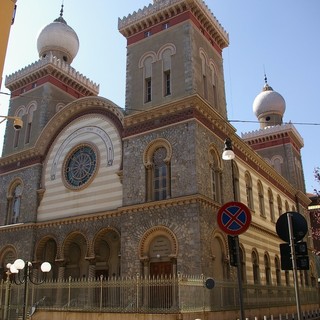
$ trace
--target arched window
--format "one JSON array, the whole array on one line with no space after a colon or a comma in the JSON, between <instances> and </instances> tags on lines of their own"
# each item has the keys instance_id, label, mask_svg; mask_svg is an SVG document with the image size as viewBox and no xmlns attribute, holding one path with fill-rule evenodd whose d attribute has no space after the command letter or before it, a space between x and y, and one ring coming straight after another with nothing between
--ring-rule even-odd
<instances>
[{"instance_id":1,"label":"arched window","mask_svg":"<svg viewBox=\"0 0 320 320\"><path fill-rule=\"evenodd\" d=\"M25 143L27 144L30 142L31 130L33 120L33 116L34 112L37 108L37 106L36 102L32 102L28 107L27 114L27 119L25 135Z\"/></svg>"},{"instance_id":2,"label":"arched window","mask_svg":"<svg viewBox=\"0 0 320 320\"><path fill-rule=\"evenodd\" d=\"M240 245L239 250L240 259L241 267L241 271L242 271L241 275L241 279L244 284L246 281L246 266L245 262L244 253Z\"/></svg>"},{"instance_id":3,"label":"arched window","mask_svg":"<svg viewBox=\"0 0 320 320\"><path fill-rule=\"evenodd\" d=\"M260 180L259 180L257 184L258 192L259 203L259 207L260 215L264 217L265 217L265 213L264 198L264 192L262 184Z\"/></svg>"},{"instance_id":4,"label":"arched window","mask_svg":"<svg viewBox=\"0 0 320 320\"><path fill-rule=\"evenodd\" d=\"M172 85L171 80L172 74L171 69L172 71L172 55L176 54L176 49L174 45L172 44L167 44L159 50L158 55L158 59L162 59L163 82L163 95L166 96L171 95L172 91Z\"/></svg>"},{"instance_id":5,"label":"arched window","mask_svg":"<svg viewBox=\"0 0 320 320\"><path fill-rule=\"evenodd\" d=\"M300 286L303 287L304 285L304 275L303 270L300 270L299 273L300 282Z\"/></svg>"},{"instance_id":6,"label":"arched window","mask_svg":"<svg viewBox=\"0 0 320 320\"><path fill-rule=\"evenodd\" d=\"M233 159L232 163L233 173L233 179L234 195L235 201L240 201L240 191L239 174L239 170L237 165L235 161Z\"/></svg>"},{"instance_id":7,"label":"arched window","mask_svg":"<svg viewBox=\"0 0 320 320\"><path fill-rule=\"evenodd\" d=\"M10 192L9 190L8 202L7 223L8 224L14 224L18 223L20 219L21 208L22 188L22 184L19 182L17 182L12 185Z\"/></svg>"},{"instance_id":8,"label":"arched window","mask_svg":"<svg viewBox=\"0 0 320 320\"><path fill-rule=\"evenodd\" d=\"M204 48L200 48L201 67L202 75L203 94L203 95L205 99L208 99L208 91L207 76L207 72L208 58L206 52L202 49Z\"/></svg>"},{"instance_id":9,"label":"arched window","mask_svg":"<svg viewBox=\"0 0 320 320\"><path fill-rule=\"evenodd\" d=\"M144 154L144 162L146 169L146 186L147 190L146 195L147 201L154 201L163 200L171 197L171 162L172 150L170 145L168 141L164 139L160 139L150 143L146 150Z\"/></svg>"},{"instance_id":10,"label":"arched window","mask_svg":"<svg viewBox=\"0 0 320 320\"><path fill-rule=\"evenodd\" d=\"M251 176L249 172L246 172L245 175L246 194L247 198L247 204L249 208L253 210L254 209L253 204L253 198L252 181Z\"/></svg>"},{"instance_id":11,"label":"arched window","mask_svg":"<svg viewBox=\"0 0 320 320\"><path fill-rule=\"evenodd\" d=\"M264 256L265 273L265 277L266 285L271 285L271 272L269 256L266 253Z\"/></svg>"},{"instance_id":12,"label":"arched window","mask_svg":"<svg viewBox=\"0 0 320 320\"><path fill-rule=\"evenodd\" d=\"M165 159L167 155L166 149L164 147L160 147L155 150L155 151L153 155L153 190L154 200L161 200L166 199L168 195L168 191L167 187L168 183L168 178L169 172L168 167L165 161Z\"/></svg>"},{"instance_id":13,"label":"arched window","mask_svg":"<svg viewBox=\"0 0 320 320\"><path fill-rule=\"evenodd\" d=\"M211 60L210 64L211 78L212 87L213 101L213 105L217 110L218 108L218 99L217 86L217 82L216 69L214 64Z\"/></svg>"},{"instance_id":14,"label":"arched window","mask_svg":"<svg viewBox=\"0 0 320 320\"><path fill-rule=\"evenodd\" d=\"M221 203L222 199L221 190L221 175L222 175L220 158L217 153L213 146L212 148L211 146L209 153L210 159L209 158L210 163L210 167L211 185L212 197L214 201Z\"/></svg>"},{"instance_id":15,"label":"arched window","mask_svg":"<svg viewBox=\"0 0 320 320\"><path fill-rule=\"evenodd\" d=\"M274 169L280 174L282 173L282 168L283 158L281 156L277 155L278 156L274 156L271 160L271 163Z\"/></svg>"},{"instance_id":16,"label":"arched window","mask_svg":"<svg viewBox=\"0 0 320 320\"><path fill-rule=\"evenodd\" d=\"M290 211L288 202L289 201L285 200L285 208L286 212L289 212Z\"/></svg>"},{"instance_id":17,"label":"arched window","mask_svg":"<svg viewBox=\"0 0 320 320\"><path fill-rule=\"evenodd\" d=\"M278 195L277 198L278 214L279 218L280 216L283 212L281 211L283 210L282 207L282 203L280 195Z\"/></svg>"},{"instance_id":18,"label":"arched window","mask_svg":"<svg viewBox=\"0 0 320 320\"><path fill-rule=\"evenodd\" d=\"M152 99L152 66L153 64L156 60L156 54L153 52L148 52L140 59L139 63L139 67L144 69L143 70L143 85L144 91L143 89L144 98L144 102L147 103L151 101Z\"/></svg>"},{"instance_id":19,"label":"arched window","mask_svg":"<svg viewBox=\"0 0 320 320\"><path fill-rule=\"evenodd\" d=\"M304 183L302 167L301 162L302 161L297 158L295 158L295 163L296 175L297 187L302 190L304 190Z\"/></svg>"},{"instance_id":20,"label":"arched window","mask_svg":"<svg viewBox=\"0 0 320 320\"><path fill-rule=\"evenodd\" d=\"M276 279L277 286L280 286L281 284L281 273L280 262L278 257L276 257L275 260L276 277Z\"/></svg>"},{"instance_id":21,"label":"arched window","mask_svg":"<svg viewBox=\"0 0 320 320\"><path fill-rule=\"evenodd\" d=\"M273 194L271 189L268 190L269 205L270 217L271 221L275 221L274 204Z\"/></svg>"},{"instance_id":22,"label":"arched window","mask_svg":"<svg viewBox=\"0 0 320 320\"><path fill-rule=\"evenodd\" d=\"M252 262L253 278L254 284L259 284L260 282L260 278L259 263L258 256L256 252L254 251L252 251L252 256L251 254Z\"/></svg>"}]
</instances>

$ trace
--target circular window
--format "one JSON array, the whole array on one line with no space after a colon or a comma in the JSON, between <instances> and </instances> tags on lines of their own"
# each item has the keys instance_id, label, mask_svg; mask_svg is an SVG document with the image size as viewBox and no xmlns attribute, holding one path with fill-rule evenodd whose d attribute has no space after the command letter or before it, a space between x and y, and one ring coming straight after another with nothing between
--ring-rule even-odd
<instances>
[{"instance_id":1,"label":"circular window","mask_svg":"<svg viewBox=\"0 0 320 320\"><path fill-rule=\"evenodd\" d=\"M89 145L81 145L72 150L72 151L66 159L64 166L64 174L65 180L68 186L74 189L80 188L89 182L94 175L97 167L97 155L94 149Z\"/></svg>"}]
</instances>

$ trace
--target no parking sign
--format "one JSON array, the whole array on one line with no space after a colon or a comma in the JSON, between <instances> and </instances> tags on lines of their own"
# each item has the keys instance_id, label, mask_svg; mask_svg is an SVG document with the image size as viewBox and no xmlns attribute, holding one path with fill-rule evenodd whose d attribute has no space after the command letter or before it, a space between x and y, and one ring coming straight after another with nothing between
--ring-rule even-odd
<instances>
[{"instance_id":1,"label":"no parking sign","mask_svg":"<svg viewBox=\"0 0 320 320\"><path fill-rule=\"evenodd\" d=\"M217 217L217 221L219 226L221 230L230 235L238 235L246 231L250 225L251 221L251 214L250 210L247 206L240 202L228 202L221 207L218 212Z\"/></svg>"}]
</instances>

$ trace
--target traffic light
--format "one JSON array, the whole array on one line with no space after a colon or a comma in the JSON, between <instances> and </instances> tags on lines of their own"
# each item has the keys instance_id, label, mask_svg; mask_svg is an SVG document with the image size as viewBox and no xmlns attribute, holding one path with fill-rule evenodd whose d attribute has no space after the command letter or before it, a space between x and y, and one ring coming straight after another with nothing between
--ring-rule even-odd
<instances>
[{"instance_id":1,"label":"traffic light","mask_svg":"<svg viewBox=\"0 0 320 320\"><path fill-rule=\"evenodd\" d=\"M299 242L295 244L295 251L296 255L297 269L300 270L309 270L309 262L308 251L306 242Z\"/></svg>"},{"instance_id":2,"label":"traffic light","mask_svg":"<svg viewBox=\"0 0 320 320\"><path fill-rule=\"evenodd\" d=\"M237 254L236 241L234 236L228 235L228 245L229 249L230 265L236 267L237 265Z\"/></svg>"},{"instance_id":3,"label":"traffic light","mask_svg":"<svg viewBox=\"0 0 320 320\"><path fill-rule=\"evenodd\" d=\"M309 262L308 251L306 242L297 242L294 246L295 253L296 257L296 261L297 269L300 270L309 270ZM280 243L281 263L281 269L284 270L291 270L293 269L292 260L291 249L289 243L282 243L281 245Z\"/></svg>"}]
</instances>

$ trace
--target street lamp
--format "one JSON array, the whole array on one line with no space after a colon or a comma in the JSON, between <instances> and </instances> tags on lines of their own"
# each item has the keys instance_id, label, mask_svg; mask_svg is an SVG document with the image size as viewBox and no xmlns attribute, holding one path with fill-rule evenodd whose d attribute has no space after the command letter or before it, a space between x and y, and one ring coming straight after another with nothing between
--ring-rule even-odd
<instances>
[{"instance_id":1,"label":"street lamp","mask_svg":"<svg viewBox=\"0 0 320 320\"><path fill-rule=\"evenodd\" d=\"M23 311L23 315L22 320L26 320L26 311L28 300L28 285L29 281L34 284L38 285L44 282L46 278L47 273L50 272L51 268L51 264L48 262L43 262L40 267L42 272L44 273L44 277L38 282L35 281L32 277L32 263L28 261L25 261L21 259L17 259L13 264L8 263L6 267L10 270L11 274L14 274L14 281L17 285L21 285L24 284L24 292Z\"/></svg>"},{"instance_id":2,"label":"street lamp","mask_svg":"<svg viewBox=\"0 0 320 320\"><path fill-rule=\"evenodd\" d=\"M0 118L2 118L4 119L0 121L0 124L5 121L8 120L13 120L13 126L15 130L20 130L23 126L23 122L21 118L20 117L12 116L1 116L0 114Z\"/></svg>"},{"instance_id":3,"label":"street lamp","mask_svg":"<svg viewBox=\"0 0 320 320\"><path fill-rule=\"evenodd\" d=\"M232 142L230 138L226 138L225 142L224 143L225 145L224 150L222 155L222 159L225 160L233 160L235 157L234 150L233 152Z\"/></svg>"},{"instance_id":4,"label":"street lamp","mask_svg":"<svg viewBox=\"0 0 320 320\"><path fill-rule=\"evenodd\" d=\"M235 243L236 255L237 276L238 284L239 295L240 315L240 320L245 320L244 309L243 299L242 278L242 267L240 257L240 246L238 234L234 236L228 235L228 237L233 237ZM236 194L234 182L233 161L235 157L235 154L233 150L231 138L226 138L224 144L224 150L222 154L222 159L228 161L232 160L231 161L232 173L232 179L233 193L234 201L236 200L235 198Z\"/></svg>"}]
</instances>

